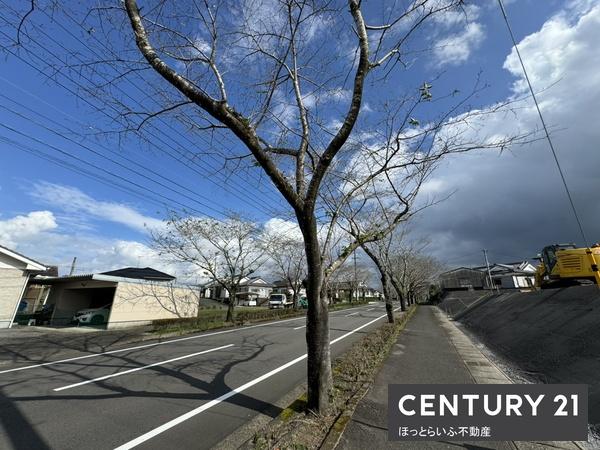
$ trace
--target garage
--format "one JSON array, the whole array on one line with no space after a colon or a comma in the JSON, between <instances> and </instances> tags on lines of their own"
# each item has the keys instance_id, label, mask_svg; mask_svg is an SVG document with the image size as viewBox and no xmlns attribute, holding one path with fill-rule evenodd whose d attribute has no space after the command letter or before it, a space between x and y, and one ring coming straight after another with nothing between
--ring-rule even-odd
<instances>
[{"instance_id":1,"label":"garage","mask_svg":"<svg viewBox=\"0 0 600 450\"><path fill-rule=\"evenodd\" d=\"M113 328L146 325L157 319L184 317L193 317L197 314L198 302L198 287L192 286L174 285L175 277L151 268L126 268L108 272L60 277L36 277L30 283L50 287L50 292L43 307L44 313L36 316L35 325L66 326L92 326L100 328Z\"/></svg>"},{"instance_id":2,"label":"garage","mask_svg":"<svg viewBox=\"0 0 600 450\"><path fill-rule=\"evenodd\" d=\"M79 323L74 323L74 316L78 313L82 325L106 325L109 319L118 283L109 281L93 279L94 275L87 275L79 277L50 278L45 280L36 280L37 283L50 285L51 289L45 307L48 312L49 325L56 326L65 326Z\"/></svg>"}]
</instances>

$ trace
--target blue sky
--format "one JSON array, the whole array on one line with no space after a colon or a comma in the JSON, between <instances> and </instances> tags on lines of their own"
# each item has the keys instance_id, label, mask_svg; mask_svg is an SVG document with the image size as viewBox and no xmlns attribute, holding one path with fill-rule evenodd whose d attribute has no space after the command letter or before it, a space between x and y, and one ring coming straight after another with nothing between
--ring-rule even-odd
<instances>
[{"instance_id":1,"label":"blue sky","mask_svg":"<svg viewBox=\"0 0 600 450\"><path fill-rule=\"evenodd\" d=\"M279 195L255 169L236 176L220 170L224 161L219 153L239 148L233 139L210 140L210 136L188 135L189 130L154 120L152 132L159 137L157 146L184 153L192 146L204 148L205 152L199 159L182 163L134 137L97 134L113 126L101 110L94 109L14 56L13 51L39 69L54 55L73 64L77 57L66 53L65 48L85 53L98 45L83 29L77 29L63 17L64 23L79 40L37 12L25 26L26 31L42 24L53 39L46 41L50 55L29 40L27 49L4 48L0 83L0 243L49 264L58 264L63 273L74 255L78 257L81 271L105 269L128 265L148 265L157 261L147 246L146 225L158 225L165 214L165 202L176 208L185 207L190 213L221 217L228 211L240 211L264 223L274 217L287 218L285 206ZM434 96L454 91L468 92L480 72L482 82L490 85L473 102L473 107L483 107L517 94L513 85L519 74L503 67L512 47L495 0L472 2L467 18L452 24L441 22L432 25L420 39L434 45L445 42L453 45L416 58L408 57L409 67L368 93L373 101L416 88L425 81L432 82ZM529 256L544 239L571 240L561 238L572 227L564 212L562 219L552 219L557 228L533 241L524 237L518 243L507 234L490 243L490 231L509 228L494 208L460 211L465 201L474 202L469 195L461 197L460 192L472 192L477 174L469 175L469 165L453 161L443 167L433 182L460 193L436 211L424 215L419 226L421 234L441 244L433 251L442 259L454 264L480 263L477 254L484 245L496 251L496 260ZM567 29L591 10L589 2L514 0L506 4L518 42L538 32L546 22L560 15ZM508 201L497 188L485 204L544 203L545 196L532 188L530 176L526 181L510 179L514 172L507 162L504 174L493 181L496 187L503 182L522 184L521 196ZM107 182L56 165L27 153L20 145L32 151L62 158L80 166L80 162L66 157L62 150L107 171L93 170ZM5 47L15 35L15 13L4 4L0 9L0 44ZM538 77L540 90L558 80L558 86L549 90L548 95L563 95L568 74ZM127 169L137 169L131 160L150 169L163 186L151 182ZM448 103L440 102L423 114L434 115L447 108ZM323 110L332 118L345 101L342 97L338 103ZM549 187L553 190L558 180L548 165ZM531 64L543 64L533 45ZM148 101L141 91L131 93L146 106ZM477 224L465 227L465 217L478 217ZM460 166L461 176L450 179L448 174ZM26 12L29 2L22 1L16 9ZM59 74L54 77L68 87L74 87ZM513 217L518 224L523 211L515 210ZM536 227L539 222L527 219L528 229ZM474 164L471 170L486 173L486 169ZM527 114L525 122L535 126L535 119ZM553 118L555 125L566 126L560 117ZM575 194L590 186L577 184ZM106 156L118 161L120 165L107 162ZM573 114L583 114L575 104ZM365 15L377 16L375 8ZM420 48L417 38L411 48ZM585 217L596 224L591 213ZM468 237L460 232L469 227ZM533 157L526 164L537 164Z\"/></svg>"}]
</instances>

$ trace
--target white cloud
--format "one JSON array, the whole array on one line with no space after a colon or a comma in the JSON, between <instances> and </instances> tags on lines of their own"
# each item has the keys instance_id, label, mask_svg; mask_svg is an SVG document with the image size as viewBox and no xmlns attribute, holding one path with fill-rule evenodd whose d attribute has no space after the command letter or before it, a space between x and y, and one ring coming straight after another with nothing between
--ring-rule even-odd
<instances>
[{"instance_id":1,"label":"white cloud","mask_svg":"<svg viewBox=\"0 0 600 450\"><path fill-rule=\"evenodd\" d=\"M24 215L19 215L7 220L0 221L0 243L5 246L9 247L13 246L19 241L33 237L43 232L55 229L58 225L52 212L48 211L34 211Z\"/></svg>"},{"instance_id":2,"label":"white cloud","mask_svg":"<svg viewBox=\"0 0 600 450\"><path fill-rule=\"evenodd\" d=\"M449 28L455 26L468 22L474 22L480 17L481 7L474 4L468 4L461 8L455 8L432 16L433 21L438 24Z\"/></svg>"},{"instance_id":3,"label":"white cloud","mask_svg":"<svg viewBox=\"0 0 600 450\"><path fill-rule=\"evenodd\" d=\"M274 236L280 235L291 239L295 239L302 240L302 234L299 227L297 223L292 221L286 220L279 218L273 218L264 223L264 234Z\"/></svg>"},{"instance_id":4,"label":"white cloud","mask_svg":"<svg viewBox=\"0 0 600 450\"><path fill-rule=\"evenodd\" d=\"M47 204L60 209L68 214L71 220L78 220L83 224L89 223L89 217L121 224L139 232L146 232L150 229L161 228L163 224L162 220L143 215L130 206L120 203L101 201L93 198L74 187L44 182L34 184L31 195Z\"/></svg>"},{"instance_id":5,"label":"white cloud","mask_svg":"<svg viewBox=\"0 0 600 450\"><path fill-rule=\"evenodd\" d=\"M129 240L107 238L102 236L77 233L61 224L50 211L34 211L24 215L20 215L0 221L0 244L20 252L45 264L52 265L58 265L60 274L67 274L73 257L78 257L76 273L86 273L106 271L129 266L150 266L166 272L182 276L187 276L182 267L178 267L163 258L147 245L141 242Z\"/></svg>"},{"instance_id":6,"label":"white cloud","mask_svg":"<svg viewBox=\"0 0 600 450\"><path fill-rule=\"evenodd\" d=\"M469 58L473 51L477 49L486 36L480 23L472 22L467 24L463 31L443 38L436 42L433 53L437 64L441 66L446 65L457 65L463 63Z\"/></svg>"},{"instance_id":7,"label":"white cloud","mask_svg":"<svg viewBox=\"0 0 600 450\"><path fill-rule=\"evenodd\" d=\"M332 102L336 103L341 101L347 102L351 99L352 93L349 89L335 88L336 89L323 90L318 92L306 94L303 98L303 102L305 107L309 109L313 108L319 105L326 104Z\"/></svg>"}]
</instances>

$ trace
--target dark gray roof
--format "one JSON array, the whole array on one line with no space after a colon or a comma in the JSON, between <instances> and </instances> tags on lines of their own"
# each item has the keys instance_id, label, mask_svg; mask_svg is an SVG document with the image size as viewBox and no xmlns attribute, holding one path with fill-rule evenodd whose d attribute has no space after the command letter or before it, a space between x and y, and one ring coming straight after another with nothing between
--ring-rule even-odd
<instances>
[{"instance_id":1,"label":"dark gray roof","mask_svg":"<svg viewBox=\"0 0 600 450\"><path fill-rule=\"evenodd\" d=\"M118 277L138 279L148 280L167 281L171 281L176 279L176 277L154 269L149 267L143 268L128 267L126 268L119 269L111 271L103 272L102 271L101 275L105 275Z\"/></svg>"}]
</instances>

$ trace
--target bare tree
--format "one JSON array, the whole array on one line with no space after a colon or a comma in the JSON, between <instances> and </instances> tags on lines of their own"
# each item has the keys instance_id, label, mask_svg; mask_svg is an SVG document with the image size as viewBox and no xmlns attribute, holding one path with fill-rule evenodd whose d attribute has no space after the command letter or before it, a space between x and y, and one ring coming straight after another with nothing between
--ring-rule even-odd
<instances>
[{"instance_id":1,"label":"bare tree","mask_svg":"<svg viewBox=\"0 0 600 450\"><path fill-rule=\"evenodd\" d=\"M266 253L274 265L274 273L281 279L286 281L288 288L291 290L294 309L298 307L298 298L307 274L306 259L304 245L301 239L299 240L292 237L280 234L272 234L263 238L263 242L265 246Z\"/></svg>"},{"instance_id":2,"label":"bare tree","mask_svg":"<svg viewBox=\"0 0 600 450\"><path fill-rule=\"evenodd\" d=\"M433 96L431 83L406 88L393 99L380 95L387 77L404 66L405 51L411 38L435 16L462 6L463 0L422 0L407 3L407 7L381 8L387 12L377 16L364 14L362 1L271 0L170 2L163 0L148 0L141 11L136 0L124 0L123 6L110 3L90 9L81 20L91 40L101 33L100 45L108 47L105 56L82 62L79 51L70 52L67 63L61 60L52 67L57 77L63 74L61 64L68 66L89 84L84 90L85 96L98 102L110 97L109 111L115 111L113 123L143 138L151 145L162 128L153 126L153 121L178 123L178 131L195 136L210 132L211 142L232 142L221 156L237 175L243 170L268 179L292 209L303 236L307 268L307 343L308 407L319 412L328 405L331 382L328 304L324 287L328 279L357 248L385 237L406 217L418 190L410 188L415 176L445 155L480 148L503 148L515 141L513 136L476 136L469 132L486 118L502 109L473 110L468 102L479 90L452 104L444 113L426 112ZM354 212L374 208L371 201L364 201L364 192L382 180L387 184L393 204L387 204L391 219L383 226L353 227L350 240L339 245L337 229L342 221L348 229ZM358 168L366 155L378 162L365 168L357 183L345 177L346 188L339 190L340 174L348 174L348 166ZM36 15L23 11L17 32L19 43L31 38L29 20ZM360 113L368 99L372 109L378 102L382 119L371 119ZM404 190L393 192L398 177L392 173L406 170ZM324 206L324 193L338 200L333 210ZM450 103L455 97L454 91L439 97ZM140 91L141 102L130 98L133 91ZM324 209L333 213L323 219Z\"/></svg>"},{"instance_id":3,"label":"bare tree","mask_svg":"<svg viewBox=\"0 0 600 450\"><path fill-rule=\"evenodd\" d=\"M345 264L340 267L332 276L330 280L330 292L329 297L331 301L334 297L331 291L336 290L341 286L345 287L348 292L347 300L351 303L354 299L358 300L361 296L361 292L364 301L364 291L372 275L370 268L366 266L362 260L354 261L348 259Z\"/></svg>"},{"instance_id":4,"label":"bare tree","mask_svg":"<svg viewBox=\"0 0 600 450\"><path fill-rule=\"evenodd\" d=\"M152 246L162 255L166 255L176 262L188 264L199 269L201 275L205 276L225 290L229 298L226 321L233 322L234 307L241 282L259 269L265 261L264 250L260 243L262 228L253 222L243 219L238 216L233 215L224 221L217 221L213 219L173 216L167 223L165 231L155 231L152 235Z\"/></svg>"},{"instance_id":5,"label":"bare tree","mask_svg":"<svg viewBox=\"0 0 600 450\"><path fill-rule=\"evenodd\" d=\"M230 20L219 16L223 4L213 7L207 2L196 4L196 22L206 26L206 38L200 42L185 35L185 21L191 17L189 12L165 10L170 3L159 2L160 8L148 8L146 18L141 15L136 0L126 0L125 5L138 49L151 67L184 96L184 100L170 105L170 109L193 103L208 115L203 116L210 126L225 127L241 141L293 209L303 235L307 260L307 296L309 300L307 324L308 407L317 411L324 410L329 403L329 389L332 381L329 342L328 302L323 297L323 281L361 244L377 239L388 230L361 233L360 238L349 244L326 269L322 263L316 208L322 184L336 158L347 143L359 117L367 75L377 68L399 58L401 45L426 18L462 2L417 2L383 25L370 26L365 21L359 0L349 0L347 4L354 41L346 50L356 50L358 56L352 66L352 85L349 105L335 129L315 134L320 120L309 113L306 87L321 96L330 89L325 78L312 80L319 75L309 68L317 62L317 58L327 58L318 66L321 71L332 61L326 50L309 46L307 27L319 20L328 19L342 13L342 8L333 8L331 3L320 4L310 1L283 0L275 3L277 22L268 16L260 23L250 22L252 11L237 28ZM220 31L221 21L231 28L223 34L233 36L243 54L240 62L244 65L247 59L255 57L252 63L264 68L267 76L255 85L263 95L253 112L244 113L242 109L249 100L232 94L218 58L219 39L227 39ZM291 88L295 111L291 119L298 121L299 127L291 127L276 113L275 106L284 86ZM385 39L404 18L410 21L402 39ZM191 70L182 74L168 61L179 61ZM269 119L277 127L269 129L266 123ZM324 71L323 77L338 76ZM231 103L237 99L239 104L237 108ZM460 148L470 147L461 141ZM154 37L153 45L147 26ZM397 153L402 145L394 145Z\"/></svg>"},{"instance_id":6,"label":"bare tree","mask_svg":"<svg viewBox=\"0 0 600 450\"><path fill-rule=\"evenodd\" d=\"M408 304L413 304L427 297L429 289L443 270L443 264L435 258L425 253L423 246L406 244L405 246L396 248L390 258L391 263L390 268L390 272L395 284L395 288L400 291L406 299Z\"/></svg>"}]
</instances>

